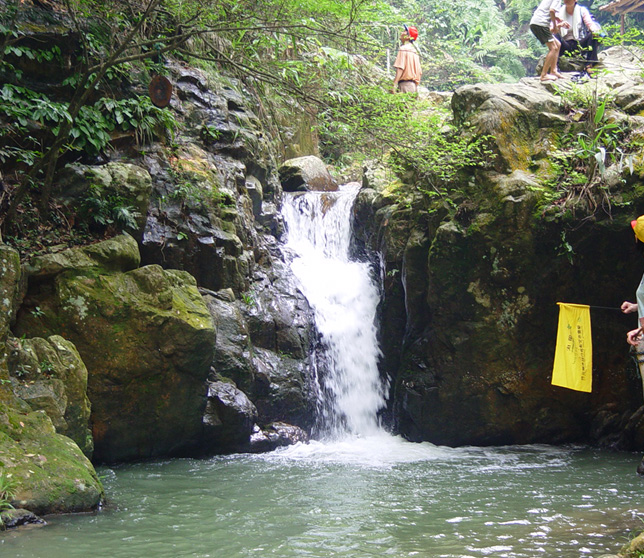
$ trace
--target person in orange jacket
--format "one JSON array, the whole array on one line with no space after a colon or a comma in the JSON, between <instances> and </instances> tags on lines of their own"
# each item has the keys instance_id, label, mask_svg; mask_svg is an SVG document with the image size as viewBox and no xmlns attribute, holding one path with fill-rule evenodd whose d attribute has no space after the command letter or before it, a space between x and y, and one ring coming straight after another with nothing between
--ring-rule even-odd
<instances>
[{"instance_id":1,"label":"person in orange jacket","mask_svg":"<svg viewBox=\"0 0 644 558\"><path fill-rule=\"evenodd\" d=\"M401 46L393 65L396 71L396 74L394 79L392 93L401 92L416 92L421 79L422 72L419 53L412 43L418 38L418 32L416 28L411 26L409 27L405 26L405 30L400 35Z\"/></svg>"}]
</instances>

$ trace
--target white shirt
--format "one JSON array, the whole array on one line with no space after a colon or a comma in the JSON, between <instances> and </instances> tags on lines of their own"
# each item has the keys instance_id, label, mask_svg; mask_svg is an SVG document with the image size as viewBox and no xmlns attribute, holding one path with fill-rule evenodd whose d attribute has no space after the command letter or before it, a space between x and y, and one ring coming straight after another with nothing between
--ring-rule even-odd
<instances>
[{"instance_id":1,"label":"white shirt","mask_svg":"<svg viewBox=\"0 0 644 558\"><path fill-rule=\"evenodd\" d=\"M568 14L564 5L558 12L558 18L567 23L571 26L567 29L561 29L561 34L562 38L568 40L573 39L579 42L581 35L582 19L589 31L596 32L600 30L599 25L594 22L587 8L576 4L572 14Z\"/></svg>"},{"instance_id":2,"label":"white shirt","mask_svg":"<svg viewBox=\"0 0 644 558\"><path fill-rule=\"evenodd\" d=\"M551 24L550 11L553 10L556 12L560 10L561 6L561 0L542 0L535 11L530 22L530 25L538 25L538 26L550 28Z\"/></svg>"}]
</instances>

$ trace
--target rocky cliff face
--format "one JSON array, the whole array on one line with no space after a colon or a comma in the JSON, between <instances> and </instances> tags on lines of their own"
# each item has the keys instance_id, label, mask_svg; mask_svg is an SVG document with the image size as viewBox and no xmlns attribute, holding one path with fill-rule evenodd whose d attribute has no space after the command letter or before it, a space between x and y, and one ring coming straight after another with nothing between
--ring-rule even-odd
<instances>
[{"instance_id":1,"label":"rocky cliff face","mask_svg":"<svg viewBox=\"0 0 644 558\"><path fill-rule=\"evenodd\" d=\"M515 85L478 85L459 88L450 100L456 124L488 136L490 154L486 163L467 172L458 182L457 207L450 209L411 192L405 200L391 195L387 183L378 178L377 169L369 169L356 211L356 224L360 241L383 251L385 264L385 294L381 310L384 372L396 380L391 402L396 429L410 439L450 445L588 441L624 448L642 449L641 384L625 341L625 333L635 325L635 318L617 312L622 300L633 300L644 266L641 255L637 253L629 222L644 211L640 151L635 147L633 175L626 165L613 164L606 170L604 182L587 197L571 187L578 200L561 209L563 186L552 182L557 175L557 152L566 137L583 131L557 91L532 78ZM614 310L591 310L594 355L592 395L550 386L559 301L609 307ZM637 143L641 128L641 82L629 53L613 50L605 54L604 66L612 69L593 84L613 92L616 106L607 121L622 123L629 131L620 141ZM571 82L558 87L571 89Z\"/></svg>"},{"instance_id":2,"label":"rocky cliff face","mask_svg":"<svg viewBox=\"0 0 644 558\"><path fill-rule=\"evenodd\" d=\"M211 89L208 76L178 66L173 68L177 92L171 107L182 117L184 134L171 149L158 143L142 154L127 148L114 154L113 161L103 165L73 164L62 170L55 187L60 205L80 204L96 185L135 208L138 218L130 233L81 249L68 249L31 259L23 265L24 287L12 333L26 338L60 336L73 343L88 371L87 389L92 406L93 459L101 463L168 455L201 454L250 448L250 438L257 424L267 426L276 421L308 427L312 421L308 358L315 339L309 306L289 276L285 257L277 243L284 228L278 211L281 192L274 152L263 134L260 121L247 107L250 99L224 80ZM234 412L227 411L222 380L249 398L250 405L232 405ZM244 425L238 433L225 435L227 417L233 424ZM48 390L57 391L52 378ZM32 398L21 388L23 397Z\"/></svg>"},{"instance_id":3,"label":"rocky cliff face","mask_svg":"<svg viewBox=\"0 0 644 558\"><path fill-rule=\"evenodd\" d=\"M111 462L171 455L200 455L236 451L266 451L280 445L306 440L313 418L309 360L316 337L309 306L288 273L288 257L278 245L284 228L279 213L281 187L277 172L277 150L251 106L256 106L253 96L241 83L168 62L174 93L170 108L179 123L180 132L169 142L154 143L142 149L134 135L113 137L113 150L99 161L75 162L60 171L54 185L55 202L63 215L72 215L90 199L117 200L135 217L126 226L128 233L77 249L60 244L41 256L20 260L19 253L0 242L0 473L18 481L16 502L36 512L68 512L96 508L103 493L90 461ZM29 32L44 44L63 42L64 25L39 36L38 28ZM42 77L36 68L22 68L33 84Z\"/></svg>"}]
</instances>

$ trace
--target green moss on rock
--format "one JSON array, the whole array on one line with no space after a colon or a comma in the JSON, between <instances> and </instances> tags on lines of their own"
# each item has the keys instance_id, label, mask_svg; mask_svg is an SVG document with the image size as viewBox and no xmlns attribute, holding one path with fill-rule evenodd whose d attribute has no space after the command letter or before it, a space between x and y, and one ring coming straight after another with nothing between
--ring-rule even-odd
<instances>
[{"instance_id":1,"label":"green moss on rock","mask_svg":"<svg viewBox=\"0 0 644 558\"><path fill-rule=\"evenodd\" d=\"M56 433L53 424L44 411L36 411L24 413L5 405L0 404L0 469L18 483L14 504L39 514L79 512L95 509L101 501L104 495L102 486L91 463L76 444L70 438Z\"/></svg>"},{"instance_id":2,"label":"green moss on rock","mask_svg":"<svg viewBox=\"0 0 644 558\"><path fill-rule=\"evenodd\" d=\"M108 253L100 268L65 269L52 280L50 291L39 301L42 312L37 315L25 311L18 319L17 332L43 336L58 334L74 343L89 371L88 391L92 406L92 427L95 444L94 458L99 461L137 459L183 452L198 446L201 433L201 419L206 400L204 381L208 375L214 350L215 332L212 319L197 289L195 279L186 272L165 270L156 264L122 273L102 271L113 267ZM104 246L96 245L91 254L105 254Z\"/></svg>"},{"instance_id":3,"label":"green moss on rock","mask_svg":"<svg viewBox=\"0 0 644 558\"><path fill-rule=\"evenodd\" d=\"M10 338L8 362L14 393L29 404L33 410L44 410L53 422L57 432L73 439L87 456L91 457L93 449L93 441L89 427L90 403L87 394L87 384L88 374L85 366L73 344L59 336L52 336L47 339L40 338L24 339Z\"/></svg>"}]
</instances>

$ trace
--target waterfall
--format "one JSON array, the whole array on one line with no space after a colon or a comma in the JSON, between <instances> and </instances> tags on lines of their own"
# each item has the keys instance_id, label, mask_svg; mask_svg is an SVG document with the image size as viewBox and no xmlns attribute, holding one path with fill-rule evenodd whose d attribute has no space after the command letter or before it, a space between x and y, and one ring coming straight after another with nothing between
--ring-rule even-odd
<instances>
[{"instance_id":1,"label":"waterfall","mask_svg":"<svg viewBox=\"0 0 644 558\"><path fill-rule=\"evenodd\" d=\"M291 267L303 293L313 309L324 352L325 372L319 380L321 399L320 405L321 421L326 436L337 437L344 434L367 435L380 431L377 412L385 406L386 390L378 371L379 350L375 320L380 295L378 285L368 263L350 260L349 253L351 234L351 210L360 186L356 182L341 186L338 192L311 192L284 195L282 212L287 226L288 235L287 246L296 254Z\"/></svg>"}]
</instances>

